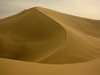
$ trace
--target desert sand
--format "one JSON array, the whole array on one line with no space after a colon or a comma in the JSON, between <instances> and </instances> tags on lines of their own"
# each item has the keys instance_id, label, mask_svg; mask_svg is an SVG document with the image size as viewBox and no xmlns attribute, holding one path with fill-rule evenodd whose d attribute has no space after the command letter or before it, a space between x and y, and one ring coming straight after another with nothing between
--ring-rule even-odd
<instances>
[{"instance_id":1,"label":"desert sand","mask_svg":"<svg viewBox=\"0 0 100 75\"><path fill-rule=\"evenodd\" d=\"M27 9L19 13L9 17L0 20L0 67L0 75L68 75L100 75L100 26L100 20L96 20L84 18L58 12L50 9L39 7L32 7L34 8Z\"/></svg>"}]
</instances>

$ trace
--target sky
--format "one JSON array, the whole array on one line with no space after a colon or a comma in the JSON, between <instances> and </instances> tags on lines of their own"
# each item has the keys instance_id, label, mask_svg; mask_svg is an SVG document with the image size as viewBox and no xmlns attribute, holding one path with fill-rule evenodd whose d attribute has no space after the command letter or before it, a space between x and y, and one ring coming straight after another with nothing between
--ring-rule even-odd
<instances>
[{"instance_id":1,"label":"sky","mask_svg":"<svg viewBox=\"0 0 100 75\"><path fill-rule=\"evenodd\" d=\"M99 19L100 21L100 0L0 0L0 18L4 18L18 13L26 9L27 9L38 6L51 9L64 13L73 15L87 18L94 19Z\"/></svg>"}]
</instances>

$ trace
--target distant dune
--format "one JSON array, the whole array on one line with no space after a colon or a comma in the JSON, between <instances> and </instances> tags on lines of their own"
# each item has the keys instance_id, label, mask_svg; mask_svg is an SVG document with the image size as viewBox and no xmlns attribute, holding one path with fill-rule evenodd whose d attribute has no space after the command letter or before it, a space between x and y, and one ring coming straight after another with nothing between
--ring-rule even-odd
<instances>
[{"instance_id":1,"label":"distant dune","mask_svg":"<svg viewBox=\"0 0 100 75\"><path fill-rule=\"evenodd\" d=\"M86 71L84 67L84 66L89 69L89 71L85 73L75 73L66 73L67 72L68 72L68 68L66 72L64 69L65 73L61 75L65 75L67 74L70 75L86 75L84 74L91 75L98 75L100 74L99 69L100 71L100 65L98 63L99 62L100 58L100 20L95 20L79 17L71 15L58 12L50 9L39 7L33 7L35 8L28 9L21 12L17 14L0 20L0 54L1 60L0 58L1 63L7 61L13 64L16 62L16 63L21 65L22 63L22 62L18 62L18 60L31 62L30 65L36 65L33 63L38 63L37 65L39 69L39 63L43 63L43 65L49 68L48 70L49 73L50 71L49 69L51 69L49 64L57 65L54 68L56 71L56 73L58 69L59 71L61 70L56 67L60 68L59 65L63 64L63 65L61 68L63 69L68 67L69 68L74 68L73 71L76 71L74 70L75 68L73 67L79 67L75 69L82 72ZM39 74L41 75L60 75L62 74L58 73L48 74L43 73L43 74ZM96 70L90 68L94 68L91 64L95 65L97 65L98 64L98 68L95 66ZM10 59L14 59L14 63L12 60L7 60ZM92 67L88 66L89 62ZM89 72L93 70L93 74ZM13 73L9 73L9 75L13 75ZM22 74L24 75L32 75L30 74ZM2 74L7 75L3 73L5 71L2 71ZM38 73L33 75L39 75ZM29 65L29 62L28 64L26 63L26 65ZM8 58L9 59L4 59L4 58ZM44 65L47 64L48 64L48 66ZM25 62L23 62L23 64L25 64ZM77 65L74 64L77 63ZM22 75L21 74L17 74L20 75ZM82 64L83 66L80 65ZM63 67L64 66L65 64L65 67Z\"/></svg>"}]
</instances>

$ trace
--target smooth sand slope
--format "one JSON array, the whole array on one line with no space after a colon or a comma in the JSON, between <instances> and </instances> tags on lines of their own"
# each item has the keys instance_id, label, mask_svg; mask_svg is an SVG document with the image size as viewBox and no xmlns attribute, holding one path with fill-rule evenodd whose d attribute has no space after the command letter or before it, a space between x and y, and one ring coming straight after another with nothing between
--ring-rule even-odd
<instances>
[{"instance_id":1,"label":"smooth sand slope","mask_svg":"<svg viewBox=\"0 0 100 75\"><path fill-rule=\"evenodd\" d=\"M84 63L70 64L54 65L46 64L34 63L19 61L7 59L0 59L0 75L100 75L100 59L92 60L94 61Z\"/></svg>"},{"instance_id":2,"label":"smooth sand slope","mask_svg":"<svg viewBox=\"0 0 100 75\"><path fill-rule=\"evenodd\" d=\"M33 7L35 8L28 9L21 12L17 14L0 20L0 69L0 75L100 75L100 20L93 20L79 17L66 14L62 13L52 10L40 7Z\"/></svg>"},{"instance_id":3,"label":"smooth sand slope","mask_svg":"<svg viewBox=\"0 0 100 75\"><path fill-rule=\"evenodd\" d=\"M7 18L3 19L0 20L0 57L14 59L32 62L37 62L51 64L58 64L77 63L82 62L91 61L100 57L100 20L92 20L84 18L74 16L66 14L60 13L56 11L44 8L39 7L35 7L27 10L25 10L17 14Z\"/></svg>"},{"instance_id":4,"label":"smooth sand slope","mask_svg":"<svg viewBox=\"0 0 100 75\"><path fill-rule=\"evenodd\" d=\"M19 16L17 16L12 20L9 19L9 22L6 21L6 22L2 24L1 22L0 29L1 45L0 56L5 58L9 58L21 60L37 62L44 58L45 57L46 57L52 54L58 50L58 49L62 47L65 41L65 32L63 28L64 27L62 27L57 23L53 20L47 17L36 9L37 8L32 8L34 9L30 9L25 13ZM6 20L5 18L4 20ZM8 18L7 19L8 21Z\"/></svg>"}]
</instances>

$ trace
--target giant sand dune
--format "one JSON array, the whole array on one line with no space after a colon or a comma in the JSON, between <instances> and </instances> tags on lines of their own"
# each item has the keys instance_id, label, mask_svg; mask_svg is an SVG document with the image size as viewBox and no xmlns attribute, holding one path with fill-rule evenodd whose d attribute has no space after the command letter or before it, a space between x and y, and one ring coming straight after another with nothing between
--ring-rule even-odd
<instances>
[{"instance_id":1,"label":"giant sand dune","mask_svg":"<svg viewBox=\"0 0 100 75\"><path fill-rule=\"evenodd\" d=\"M3 75L50 75L67 75L65 74L72 75L100 75L100 27L100 20L96 20L79 17L71 15L58 12L50 9L39 7L35 7L33 8L27 9L17 14L0 20L0 54L1 68L0 68L2 72L0 73ZM22 71L17 69L22 67ZM29 74L25 73L24 71L31 73ZM43 71L44 67L47 72ZM9 68L7 67L12 67L8 71ZM23 67L26 67L25 71ZM32 69L36 71L34 73ZM18 74L17 74L16 70L18 70ZM13 64L15 65L10 65ZM2 66L5 65L7 66ZM6 69L3 68L5 67Z\"/></svg>"}]
</instances>

